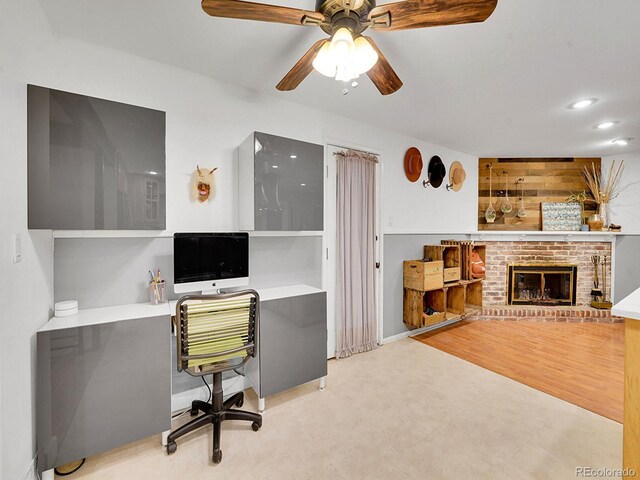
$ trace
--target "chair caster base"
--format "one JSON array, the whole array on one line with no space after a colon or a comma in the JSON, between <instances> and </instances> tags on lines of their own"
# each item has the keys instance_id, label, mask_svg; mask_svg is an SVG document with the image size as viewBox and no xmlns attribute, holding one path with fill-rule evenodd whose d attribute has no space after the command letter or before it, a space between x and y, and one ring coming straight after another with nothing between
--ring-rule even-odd
<instances>
[{"instance_id":1,"label":"chair caster base","mask_svg":"<svg viewBox=\"0 0 640 480\"><path fill-rule=\"evenodd\" d=\"M166 450L168 455L170 455L176 452L177 448L177 445L175 441L173 442L167 443Z\"/></svg>"},{"instance_id":2,"label":"chair caster base","mask_svg":"<svg viewBox=\"0 0 640 480\"><path fill-rule=\"evenodd\" d=\"M261 423L257 422L252 422L252 429L257 432L261 427Z\"/></svg>"},{"instance_id":3,"label":"chair caster base","mask_svg":"<svg viewBox=\"0 0 640 480\"><path fill-rule=\"evenodd\" d=\"M222 459L222 451L220 450L216 450L218 451L214 451L212 457L212 461L217 464L218 463L220 463Z\"/></svg>"}]
</instances>

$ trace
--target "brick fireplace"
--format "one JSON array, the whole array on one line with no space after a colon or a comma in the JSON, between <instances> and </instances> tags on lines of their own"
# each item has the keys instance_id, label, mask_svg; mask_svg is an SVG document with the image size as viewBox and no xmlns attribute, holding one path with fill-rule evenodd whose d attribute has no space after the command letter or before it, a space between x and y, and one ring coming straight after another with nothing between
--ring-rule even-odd
<instances>
[{"instance_id":1,"label":"brick fireplace","mask_svg":"<svg viewBox=\"0 0 640 480\"><path fill-rule=\"evenodd\" d=\"M607 289L610 293L611 283L611 264L612 246L610 242L564 242L548 241L544 242L536 241L486 241L486 260L487 272L483 287L483 304L487 306L508 305L508 281L509 265L527 265L531 264L546 265L570 265L575 266L575 305L585 307L589 305L591 301L590 293L593 286L594 274L591 259L592 255L606 256L609 262L606 273L608 281ZM530 287L531 296L538 294L544 297L544 287L542 292L535 292L535 287Z\"/></svg>"}]
</instances>

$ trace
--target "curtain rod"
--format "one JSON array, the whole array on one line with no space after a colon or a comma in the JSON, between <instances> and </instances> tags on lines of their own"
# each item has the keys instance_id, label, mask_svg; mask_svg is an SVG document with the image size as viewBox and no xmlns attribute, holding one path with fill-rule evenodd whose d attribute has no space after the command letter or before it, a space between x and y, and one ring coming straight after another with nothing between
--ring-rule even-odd
<instances>
[{"instance_id":1,"label":"curtain rod","mask_svg":"<svg viewBox=\"0 0 640 480\"><path fill-rule=\"evenodd\" d=\"M349 148L338 152L333 152L334 156L338 155L343 156L358 156L374 162L379 163L379 155L377 154L364 151L356 149ZM350 155L349 152L354 152ZM360 155L353 155L354 153Z\"/></svg>"}]
</instances>

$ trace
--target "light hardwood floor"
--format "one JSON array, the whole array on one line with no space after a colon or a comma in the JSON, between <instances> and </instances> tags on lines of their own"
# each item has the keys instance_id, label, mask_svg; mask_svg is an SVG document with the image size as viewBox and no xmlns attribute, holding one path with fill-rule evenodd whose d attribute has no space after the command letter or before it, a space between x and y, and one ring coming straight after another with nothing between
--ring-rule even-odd
<instances>
[{"instance_id":1,"label":"light hardwood floor","mask_svg":"<svg viewBox=\"0 0 640 480\"><path fill-rule=\"evenodd\" d=\"M463 321L443 331L435 331L417 336L416 340L591 411L621 423L623 419L624 353L624 324L527 322L499 321Z\"/></svg>"},{"instance_id":2,"label":"light hardwood floor","mask_svg":"<svg viewBox=\"0 0 640 480\"><path fill-rule=\"evenodd\" d=\"M248 424L229 422L223 424L222 441L223 459L220 465L211 464L211 428L205 428L179 441L177 452L169 457L161 448L159 435L88 459L86 465L69 480L209 480L213 479L346 480L432 479L515 480L529 479L576 480L576 467L619 468L622 463L622 425L410 339L404 339L383 346L373 351L330 363L326 391L318 392L316 381L269 398L261 431L253 432ZM255 410L257 401L254 395L249 394L244 408Z\"/></svg>"}]
</instances>

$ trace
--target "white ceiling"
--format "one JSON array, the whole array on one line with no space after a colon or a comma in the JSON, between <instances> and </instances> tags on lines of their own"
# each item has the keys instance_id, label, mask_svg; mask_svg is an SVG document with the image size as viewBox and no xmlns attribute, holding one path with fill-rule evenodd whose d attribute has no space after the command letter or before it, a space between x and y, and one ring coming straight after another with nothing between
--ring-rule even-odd
<instances>
[{"instance_id":1,"label":"white ceiling","mask_svg":"<svg viewBox=\"0 0 640 480\"><path fill-rule=\"evenodd\" d=\"M39 0L55 31L245 86L272 95L347 116L478 156L598 156L640 149L640 0L499 0L495 14L481 24L371 34L404 82L404 87L393 95L382 97L365 76L347 96L340 95L342 84L313 72L295 92L281 93L273 87L315 40L325 35L318 27L304 27L208 17L201 9L200 0ZM595 96L601 101L586 110L574 111L565 108L571 101ZM315 0L275 0L270 3L314 9ZM610 119L622 122L606 132L594 130L594 124ZM613 146L609 141L621 137L636 137L628 147Z\"/></svg>"}]
</instances>

